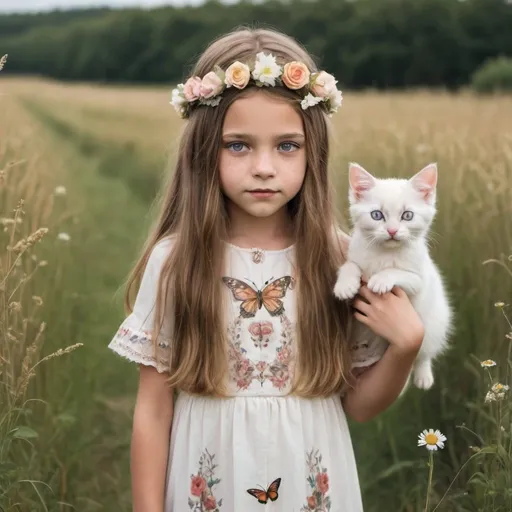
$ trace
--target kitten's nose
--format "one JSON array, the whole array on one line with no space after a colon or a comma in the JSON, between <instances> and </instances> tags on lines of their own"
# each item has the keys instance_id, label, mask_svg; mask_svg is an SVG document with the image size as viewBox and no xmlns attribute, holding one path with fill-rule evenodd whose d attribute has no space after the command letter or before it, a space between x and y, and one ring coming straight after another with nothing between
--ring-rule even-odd
<instances>
[{"instance_id":1,"label":"kitten's nose","mask_svg":"<svg viewBox=\"0 0 512 512\"><path fill-rule=\"evenodd\" d=\"M397 233L398 229L387 228L387 233L388 231L389 235L393 237L396 233Z\"/></svg>"}]
</instances>

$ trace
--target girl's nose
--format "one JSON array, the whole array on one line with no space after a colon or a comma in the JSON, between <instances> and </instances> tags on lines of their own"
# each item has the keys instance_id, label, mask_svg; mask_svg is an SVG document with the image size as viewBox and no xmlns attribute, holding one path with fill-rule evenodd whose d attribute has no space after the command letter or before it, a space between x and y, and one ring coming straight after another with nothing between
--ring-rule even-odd
<instances>
[{"instance_id":1,"label":"girl's nose","mask_svg":"<svg viewBox=\"0 0 512 512\"><path fill-rule=\"evenodd\" d=\"M274 176L276 172L272 159L270 155L266 153L261 153L257 158L254 164L253 174L260 177L264 178Z\"/></svg>"}]
</instances>

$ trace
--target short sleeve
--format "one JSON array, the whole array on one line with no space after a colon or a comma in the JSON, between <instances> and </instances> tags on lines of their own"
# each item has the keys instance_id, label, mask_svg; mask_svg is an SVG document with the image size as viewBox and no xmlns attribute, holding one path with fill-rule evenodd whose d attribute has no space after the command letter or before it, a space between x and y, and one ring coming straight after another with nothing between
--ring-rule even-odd
<instances>
[{"instance_id":1,"label":"short sleeve","mask_svg":"<svg viewBox=\"0 0 512 512\"><path fill-rule=\"evenodd\" d=\"M143 274L132 312L122 323L108 346L111 350L133 362L154 367L161 373L169 371L169 362L171 335L170 322L166 319L159 334L155 351L153 344L151 333L153 326L156 305L157 287L162 267L171 249L171 243L170 239L164 239L156 244L151 253Z\"/></svg>"}]
</instances>

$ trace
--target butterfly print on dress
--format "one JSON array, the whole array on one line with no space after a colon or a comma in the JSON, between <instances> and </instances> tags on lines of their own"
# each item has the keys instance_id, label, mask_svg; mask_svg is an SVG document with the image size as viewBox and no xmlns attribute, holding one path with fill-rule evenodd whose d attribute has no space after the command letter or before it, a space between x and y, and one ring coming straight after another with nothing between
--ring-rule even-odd
<instances>
[{"instance_id":1,"label":"butterfly print on dress","mask_svg":"<svg viewBox=\"0 0 512 512\"><path fill-rule=\"evenodd\" d=\"M292 283L293 278L290 276L285 276L271 282L267 281L262 289L254 288L242 281L235 278L227 277L223 277L223 281L231 291L235 299L242 302L240 306L240 315L244 318L250 318L255 316L258 310L264 306L271 316L278 316L284 313L285 308L282 300L285 296L288 288Z\"/></svg>"},{"instance_id":2,"label":"butterfly print on dress","mask_svg":"<svg viewBox=\"0 0 512 512\"><path fill-rule=\"evenodd\" d=\"M279 498L278 490L281 482L281 478L278 478L272 482L266 491L263 489L259 489L253 488L246 490L249 494L257 499L259 503L263 504L267 504L268 500L275 501Z\"/></svg>"}]
</instances>

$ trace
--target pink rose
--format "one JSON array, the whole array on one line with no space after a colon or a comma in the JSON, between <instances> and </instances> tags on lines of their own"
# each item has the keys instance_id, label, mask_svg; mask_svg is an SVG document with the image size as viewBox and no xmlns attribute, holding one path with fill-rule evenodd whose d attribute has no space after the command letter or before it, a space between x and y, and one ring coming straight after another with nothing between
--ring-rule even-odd
<instances>
[{"instance_id":1,"label":"pink rose","mask_svg":"<svg viewBox=\"0 0 512 512\"><path fill-rule=\"evenodd\" d=\"M241 378L237 380L237 385L241 391L242 390L247 389L250 383L246 381L247 380Z\"/></svg>"},{"instance_id":2,"label":"pink rose","mask_svg":"<svg viewBox=\"0 0 512 512\"><path fill-rule=\"evenodd\" d=\"M217 95L222 91L223 87L222 81L219 77L215 72L211 71L204 76L201 83L200 88L200 96L206 99L213 97Z\"/></svg>"},{"instance_id":3,"label":"pink rose","mask_svg":"<svg viewBox=\"0 0 512 512\"><path fill-rule=\"evenodd\" d=\"M190 77L185 83L183 89L183 93L187 101L191 102L196 100L199 98L200 94L201 79L196 76L194 77Z\"/></svg>"},{"instance_id":4,"label":"pink rose","mask_svg":"<svg viewBox=\"0 0 512 512\"><path fill-rule=\"evenodd\" d=\"M290 355L290 350L287 348L283 348L278 352L277 356L279 361L281 362L285 362L289 359Z\"/></svg>"},{"instance_id":5,"label":"pink rose","mask_svg":"<svg viewBox=\"0 0 512 512\"><path fill-rule=\"evenodd\" d=\"M259 322L255 322L251 323L248 329L251 335L257 337L261 336L261 323Z\"/></svg>"},{"instance_id":6,"label":"pink rose","mask_svg":"<svg viewBox=\"0 0 512 512\"><path fill-rule=\"evenodd\" d=\"M273 326L271 322L267 321L261 322L255 322L251 323L248 329L251 334L256 337L269 336L273 331Z\"/></svg>"},{"instance_id":7,"label":"pink rose","mask_svg":"<svg viewBox=\"0 0 512 512\"><path fill-rule=\"evenodd\" d=\"M202 493L206 488L206 482L204 478L198 475L192 477L191 482L191 494L195 496L200 496Z\"/></svg>"},{"instance_id":8,"label":"pink rose","mask_svg":"<svg viewBox=\"0 0 512 512\"><path fill-rule=\"evenodd\" d=\"M273 325L272 323L268 321L263 321L265 322L261 322L261 335L264 336L268 336L273 333Z\"/></svg>"},{"instance_id":9,"label":"pink rose","mask_svg":"<svg viewBox=\"0 0 512 512\"><path fill-rule=\"evenodd\" d=\"M307 499L308 507L311 509L315 509L317 506L317 501L315 496L309 496Z\"/></svg>"},{"instance_id":10,"label":"pink rose","mask_svg":"<svg viewBox=\"0 0 512 512\"><path fill-rule=\"evenodd\" d=\"M317 474L316 479L316 483L319 490L322 494L326 494L328 492L329 488L329 478L327 473L324 472L322 473Z\"/></svg>"},{"instance_id":11,"label":"pink rose","mask_svg":"<svg viewBox=\"0 0 512 512\"><path fill-rule=\"evenodd\" d=\"M315 78L312 90L315 96L319 97L324 98L331 96L335 93L336 89L336 84L337 82L334 77L325 71L321 71Z\"/></svg>"},{"instance_id":12,"label":"pink rose","mask_svg":"<svg viewBox=\"0 0 512 512\"><path fill-rule=\"evenodd\" d=\"M290 89L299 89L305 86L309 83L310 76L310 72L304 63L295 61L293 61L288 63L284 66L282 78L283 83Z\"/></svg>"},{"instance_id":13,"label":"pink rose","mask_svg":"<svg viewBox=\"0 0 512 512\"><path fill-rule=\"evenodd\" d=\"M256 368L259 372L263 372L266 370L267 364L265 361L259 361L256 366Z\"/></svg>"},{"instance_id":14,"label":"pink rose","mask_svg":"<svg viewBox=\"0 0 512 512\"><path fill-rule=\"evenodd\" d=\"M206 510L214 510L216 507L217 506L215 497L211 495L210 495L206 497L206 498L203 502L203 504Z\"/></svg>"},{"instance_id":15,"label":"pink rose","mask_svg":"<svg viewBox=\"0 0 512 512\"><path fill-rule=\"evenodd\" d=\"M248 83L250 79L250 70L248 66L238 61L236 61L229 66L226 71L225 76L225 82L228 88L229 87L233 86L239 89L243 89Z\"/></svg>"},{"instance_id":16,"label":"pink rose","mask_svg":"<svg viewBox=\"0 0 512 512\"><path fill-rule=\"evenodd\" d=\"M271 377L270 379L274 387L280 390L281 390L286 386L288 379L288 375L283 376L285 377Z\"/></svg>"}]
</instances>

